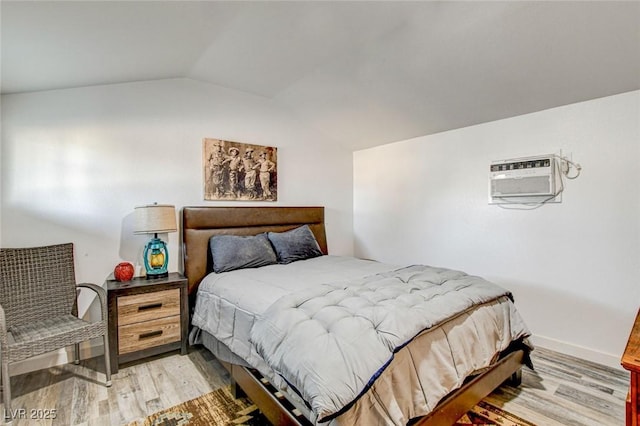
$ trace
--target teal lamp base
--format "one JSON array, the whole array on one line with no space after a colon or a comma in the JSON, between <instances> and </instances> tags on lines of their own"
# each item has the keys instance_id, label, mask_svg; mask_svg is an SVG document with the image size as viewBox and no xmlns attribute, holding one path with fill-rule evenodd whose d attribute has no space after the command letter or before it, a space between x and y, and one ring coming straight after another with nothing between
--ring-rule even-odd
<instances>
[{"instance_id":1,"label":"teal lamp base","mask_svg":"<svg viewBox=\"0 0 640 426\"><path fill-rule=\"evenodd\" d=\"M144 262L146 270L146 278L149 279L163 278L168 276L168 251L165 243L157 237L157 234L153 237L145 247L144 254Z\"/></svg>"}]
</instances>

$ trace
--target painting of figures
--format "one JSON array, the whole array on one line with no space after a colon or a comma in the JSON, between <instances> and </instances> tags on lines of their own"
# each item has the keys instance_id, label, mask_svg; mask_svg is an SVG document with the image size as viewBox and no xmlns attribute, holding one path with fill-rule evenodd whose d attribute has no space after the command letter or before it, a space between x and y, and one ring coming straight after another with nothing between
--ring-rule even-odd
<instances>
[{"instance_id":1,"label":"painting of figures","mask_svg":"<svg viewBox=\"0 0 640 426\"><path fill-rule=\"evenodd\" d=\"M204 138L203 143L204 200L277 201L277 148L218 139Z\"/></svg>"}]
</instances>

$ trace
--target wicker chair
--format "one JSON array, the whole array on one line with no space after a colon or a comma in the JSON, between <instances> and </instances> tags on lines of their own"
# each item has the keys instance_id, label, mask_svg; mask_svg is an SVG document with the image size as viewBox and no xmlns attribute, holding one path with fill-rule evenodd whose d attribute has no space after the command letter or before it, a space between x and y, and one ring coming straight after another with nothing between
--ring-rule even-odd
<instances>
[{"instance_id":1,"label":"wicker chair","mask_svg":"<svg viewBox=\"0 0 640 426\"><path fill-rule=\"evenodd\" d=\"M108 347L106 290L94 284L76 284L75 279L73 250L73 243L42 247L24 248L0 248L0 355L1 363L0 378L4 399L4 418L6 422L11 423L11 395L9 365L34 356L74 345L75 353L75 363L79 364L79 344L84 341L102 336L104 342L106 386L111 386L111 372ZM97 293L101 305L102 320L94 322L89 322L78 318L77 309L77 293L80 287L89 288Z\"/></svg>"}]
</instances>

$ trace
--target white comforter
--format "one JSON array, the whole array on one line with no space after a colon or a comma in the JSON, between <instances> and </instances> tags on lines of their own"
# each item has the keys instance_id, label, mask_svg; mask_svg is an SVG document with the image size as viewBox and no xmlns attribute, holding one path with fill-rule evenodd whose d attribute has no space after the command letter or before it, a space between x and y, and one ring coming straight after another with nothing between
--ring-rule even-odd
<instances>
[{"instance_id":1,"label":"white comforter","mask_svg":"<svg viewBox=\"0 0 640 426\"><path fill-rule=\"evenodd\" d=\"M399 273L393 273L398 267L358 259L329 256L284 265L276 265L207 276L200 286L192 324L210 333L266 376L275 386L286 390L291 383L313 410L308 415L314 422L335 416L333 424L404 424L408 419L428 413L444 395L461 385L466 376L489 365L510 342L530 334L504 290L485 281L459 272L440 269L406 269ZM345 345L335 345L336 340L346 340L351 344L361 340L364 345L345 350ZM370 304L368 318L362 318L353 307ZM281 334L290 325L297 329L289 339ZM301 312L312 313L313 321L299 321ZM292 308L299 305L313 296L313 300L302 310ZM453 298L454 289L462 290L463 298ZM443 303L444 299L454 299L455 308ZM359 286L366 288L369 296L362 298ZM390 305L401 306L400 310L391 315ZM372 281L361 279L383 273ZM350 314L345 316L345 310L336 306L347 306ZM298 327L307 322L313 330ZM468 309L475 302L480 303L478 308ZM261 352L249 342L251 337ZM334 299L339 293L347 298ZM480 286L468 285L476 280ZM303 342L302 335L312 338ZM352 320L341 321L350 315ZM307 358L319 354L321 358Z\"/></svg>"},{"instance_id":2,"label":"white comforter","mask_svg":"<svg viewBox=\"0 0 640 426\"><path fill-rule=\"evenodd\" d=\"M249 342L249 333L255 321L267 308L281 297L303 289L313 288L325 283L358 278L396 269L397 266L347 257L333 256L322 256L314 258L285 265L276 264L258 268L251 268L216 274L212 273L205 277L199 286L192 323L215 337L248 363L256 367L262 360L252 348Z\"/></svg>"}]
</instances>

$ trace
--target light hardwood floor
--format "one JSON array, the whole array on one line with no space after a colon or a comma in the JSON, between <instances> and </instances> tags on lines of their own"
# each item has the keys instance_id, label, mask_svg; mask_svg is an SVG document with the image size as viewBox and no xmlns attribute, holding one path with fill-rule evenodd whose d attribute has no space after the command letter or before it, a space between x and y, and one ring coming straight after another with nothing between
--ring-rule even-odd
<instances>
[{"instance_id":1,"label":"light hardwood floor","mask_svg":"<svg viewBox=\"0 0 640 426\"><path fill-rule=\"evenodd\" d=\"M55 410L56 418L47 420L17 419L13 425L121 425L207 393L229 383L227 371L204 349L192 347L188 355L171 354L137 363L123 368L114 376L112 388L104 388L104 374L95 372L96 365L101 372L102 359L85 360L78 366L70 364L12 377L13 409L23 409L26 417L46 413L31 410ZM555 425L624 425L624 405L628 383L627 372L606 367L547 350L537 348L532 354L535 371L524 369L522 385L518 388L503 386L488 397L489 401L540 426Z\"/></svg>"}]
</instances>

